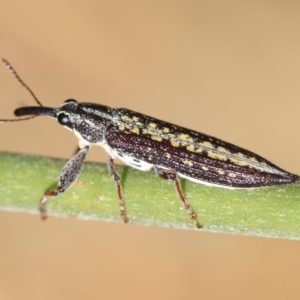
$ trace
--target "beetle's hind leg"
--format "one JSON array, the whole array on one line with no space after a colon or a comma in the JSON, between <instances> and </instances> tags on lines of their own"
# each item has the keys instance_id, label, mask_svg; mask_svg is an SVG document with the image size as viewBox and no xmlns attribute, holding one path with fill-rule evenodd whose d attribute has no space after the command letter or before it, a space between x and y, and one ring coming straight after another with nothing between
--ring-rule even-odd
<instances>
[{"instance_id":1,"label":"beetle's hind leg","mask_svg":"<svg viewBox=\"0 0 300 300\"><path fill-rule=\"evenodd\" d=\"M122 188L120 180L120 176L116 170L114 165L113 158L111 157L109 157L107 165L108 167L109 172L113 178L116 184L116 187L119 200L120 214L123 219L124 223L127 223L129 220L127 216L126 207L125 208L126 203L124 197L123 198Z\"/></svg>"},{"instance_id":2,"label":"beetle's hind leg","mask_svg":"<svg viewBox=\"0 0 300 300\"><path fill-rule=\"evenodd\" d=\"M46 206L49 198L57 196L63 193L72 185L79 175L83 167L86 156L90 146L86 146L81 149L67 162L62 171L60 177L58 184L57 189L48 191L45 192L43 197L40 202L40 208L41 217L44 221L47 217L47 213Z\"/></svg>"},{"instance_id":3,"label":"beetle's hind leg","mask_svg":"<svg viewBox=\"0 0 300 300\"><path fill-rule=\"evenodd\" d=\"M154 166L155 171L158 176L164 179L174 181L175 189L180 199L188 213L191 219L195 224L197 228L201 228L203 227L198 220L196 214L193 210L191 206L184 196L180 183L177 176L177 172L175 170L167 169L163 168L159 166Z\"/></svg>"}]
</instances>

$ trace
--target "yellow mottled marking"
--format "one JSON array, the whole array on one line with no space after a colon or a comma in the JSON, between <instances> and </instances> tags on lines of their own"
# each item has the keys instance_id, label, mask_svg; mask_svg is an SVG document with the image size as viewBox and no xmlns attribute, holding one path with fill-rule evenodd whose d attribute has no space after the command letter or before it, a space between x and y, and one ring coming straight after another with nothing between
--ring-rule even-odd
<instances>
[{"instance_id":1,"label":"yellow mottled marking","mask_svg":"<svg viewBox=\"0 0 300 300\"><path fill-rule=\"evenodd\" d=\"M194 151L197 153L199 153L203 152L203 149L202 148L198 148Z\"/></svg>"},{"instance_id":2,"label":"yellow mottled marking","mask_svg":"<svg viewBox=\"0 0 300 300\"><path fill-rule=\"evenodd\" d=\"M205 141L201 143L199 143L200 146L204 146L208 148L213 149L215 148L213 144L209 142Z\"/></svg>"},{"instance_id":3,"label":"yellow mottled marking","mask_svg":"<svg viewBox=\"0 0 300 300\"><path fill-rule=\"evenodd\" d=\"M135 122L139 121L139 117L133 116L132 120Z\"/></svg>"},{"instance_id":4,"label":"yellow mottled marking","mask_svg":"<svg viewBox=\"0 0 300 300\"><path fill-rule=\"evenodd\" d=\"M152 134L151 139L158 141L162 141L162 138L158 136L153 135Z\"/></svg>"},{"instance_id":5,"label":"yellow mottled marking","mask_svg":"<svg viewBox=\"0 0 300 300\"><path fill-rule=\"evenodd\" d=\"M224 175L225 172L222 170L218 170L218 174L223 175Z\"/></svg>"},{"instance_id":6,"label":"yellow mottled marking","mask_svg":"<svg viewBox=\"0 0 300 300\"><path fill-rule=\"evenodd\" d=\"M119 130L123 131L125 128L125 126L123 125L119 125L118 128Z\"/></svg>"},{"instance_id":7,"label":"yellow mottled marking","mask_svg":"<svg viewBox=\"0 0 300 300\"><path fill-rule=\"evenodd\" d=\"M254 157L250 157L250 160L255 163L258 163L257 159Z\"/></svg>"},{"instance_id":8,"label":"yellow mottled marking","mask_svg":"<svg viewBox=\"0 0 300 300\"><path fill-rule=\"evenodd\" d=\"M225 148L220 146L216 148L218 149L217 150L224 153L231 154L231 152Z\"/></svg>"},{"instance_id":9,"label":"yellow mottled marking","mask_svg":"<svg viewBox=\"0 0 300 300\"><path fill-rule=\"evenodd\" d=\"M174 147L179 147L179 143L173 140L171 140L171 145Z\"/></svg>"},{"instance_id":10,"label":"yellow mottled marking","mask_svg":"<svg viewBox=\"0 0 300 300\"><path fill-rule=\"evenodd\" d=\"M243 153L239 152L235 155L242 158L246 157L245 156Z\"/></svg>"},{"instance_id":11,"label":"yellow mottled marking","mask_svg":"<svg viewBox=\"0 0 300 300\"><path fill-rule=\"evenodd\" d=\"M230 158L230 161L236 165L240 166L244 166L248 165L248 163L244 161L240 160L238 160Z\"/></svg>"},{"instance_id":12,"label":"yellow mottled marking","mask_svg":"<svg viewBox=\"0 0 300 300\"><path fill-rule=\"evenodd\" d=\"M139 134L140 132L139 133L139 128L135 127L130 130L130 131L134 133Z\"/></svg>"},{"instance_id":13,"label":"yellow mottled marking","mask_svg":"<svg viewBox=\"0 0 300 300\"><path fill-rule=\"evenodd\" d=\"M235 178L236 176L237 175L233 173L229 173L228 176L232 178Z\"/></svg>"},{"instance_id":14,"label":"yellow mottled marking","mask_svg":"<svg viewBox=\"0 0 300 300\"><path fill-rule=\"evenodd\" d=\"M170 129L166 127L164 127L163 130L164 133L169 133L170 131Z\"/></svg>"},{"instance_id":15,"label":"yellow mottled marking","mask_svg":"<svg viewBox=\"0 0 300 300\"><path fill-rule=\"evenodd\" d=\"M131 122L133 120L131 118L126 115L122 115L121 118L123 121Z\"/></svg>"},{"instance_id":16,"label":"yellow mottled marking","mask_svg":"<svg viewBox=\"0 0 300 300\"><path fill-rule=\"evenodd\" d=\"M194 145L190 145L186 147L187 150L191 152L195 152L195 148Z\"/></svg>"},{"instance_id":17,"label":"yellow mottled marking","mask_svg":"<svg viewBox=\"0 0 300 300\"><path fill-rule=\"evenodd\" d=\"M189 137L189 135L187 134L179 134L179 138L185 140L187 140Z\"/></svg>"},{"instance_id":18,"label":"yellow mottled marking","mask_svg":"<svg viewBox=\"0 0 300 300\"><path fill-rule=\"evenodd\" d=\"M183 147L188 145L189 143L186 141L181 141L179 142L182 147L183 145Z\"/></svg>"},{"instance_id":19,"label":"yellow mottled marking","mask_svg":"<svg viewBox=\"0 0 300 300\"><path fill-rule=\"evenodd\" d=\"M148 127L153 128L153 129L157 127L157 124L155 123L149 123Z\"/></svg>"},{"instance_id":20,"label":"yellow mottled marking","mask_svg":"<svg viewBox=\"0 0 300 300\"><path fill-rule=\"evenodd\" d=\"M204 171L208 171L209 170L208 167L202 166L202 168Z\"/></svg>"},{"instance_id":21,"label":"yellow mottled marking","mask_svg":"<svg viewBox=\"0 0 300 300\"><path fill-rule=\"evenodd\" d=\"M225 161L227 160L227 157L224 155L223 155L209 151L207 153L209 157L213 158L214 159Z\"/></svg>"},{"instance_id":22,"label":"yellow mottled marking","mask_svg":"<svg viewBox=\"0 0 300 300\"><path fill-rule=\"evenodd\" d=\"M168 158L171 158L171 155L168 153L167 153L164 155Z\"/></svg>"},{"instance_id":23,"label":"yellow mottled marking","mask_svg":"<svg viewBox=\"0 0 300 300\"><path fill-rule=\"evenodd\" d=\"M193 162L189 160L184 160L183 163L190 166L193 166Z\"/></svg>"}]
</instances>

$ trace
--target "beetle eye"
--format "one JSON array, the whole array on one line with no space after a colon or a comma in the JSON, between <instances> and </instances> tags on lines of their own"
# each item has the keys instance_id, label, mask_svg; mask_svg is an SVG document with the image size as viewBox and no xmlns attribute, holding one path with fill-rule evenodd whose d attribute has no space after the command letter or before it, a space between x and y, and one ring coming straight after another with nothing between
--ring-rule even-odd
<instances>
[{"instance_id":1,"label":"beetle eye","mask_svg":"<svg viewBox=\"0 0 300 300\"><path fill-rule=\"evenodd\" d=\"M70 121L69 117L68 115L64 113L60 113L57 117L58 122L62 125L66 126L69 125Z\"/></svg>"}]
</instances>

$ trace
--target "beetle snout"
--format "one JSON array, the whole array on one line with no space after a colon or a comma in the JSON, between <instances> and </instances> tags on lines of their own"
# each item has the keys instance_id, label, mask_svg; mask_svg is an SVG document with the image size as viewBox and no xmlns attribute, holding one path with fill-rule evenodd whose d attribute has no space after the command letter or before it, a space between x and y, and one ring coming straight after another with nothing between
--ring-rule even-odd
<instances>
[{"instance_id":1,"label":"beetle snout","mask_svg":"<svg viewBox=\"0 0 300 300\"><path fill-rule=\"evenodd\" d=\"M14 111L14 114L19 117L23 116L32 115L42 115L49 116L55 118L57 117L58 109L54 108L42 107L36 106L34 107L23 107L19 108Z\"/></svg>"}]
</instances>

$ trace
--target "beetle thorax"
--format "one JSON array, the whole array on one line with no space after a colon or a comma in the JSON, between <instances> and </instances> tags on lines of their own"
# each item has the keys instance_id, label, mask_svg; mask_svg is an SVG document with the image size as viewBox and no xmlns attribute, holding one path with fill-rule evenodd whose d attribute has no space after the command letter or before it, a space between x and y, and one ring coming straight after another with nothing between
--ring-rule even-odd
<instances>
[{"instance_id":1,"label":"beetle thorax","mask_svg":"<svg viewBox=\"0 0 300 300\"><path fill-rule=\"evenodd\" d=\"M113 121L113 111L110 107L95 104L87 103L79 103L72 99L70 99L63 103L57 116L58 122L64 126L68 129L72 130L82 143L87 144L98 144L105 143L105 133L106 129Z\"/></svg>"}]
</instances>

